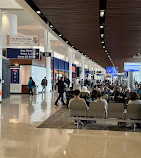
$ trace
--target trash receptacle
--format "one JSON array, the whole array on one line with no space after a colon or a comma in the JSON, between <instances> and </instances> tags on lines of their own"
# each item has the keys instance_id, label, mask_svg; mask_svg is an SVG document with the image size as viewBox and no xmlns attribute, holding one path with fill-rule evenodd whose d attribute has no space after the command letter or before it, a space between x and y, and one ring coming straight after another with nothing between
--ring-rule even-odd
<instances>
[{"instance_id":1,"label":"trash receptacle","mask_svg":"<svg viewBox=\"0 0 141 158\"><path fill-rule=\"evenodd\" d=\"M39 91L38 93L38 87L39 86L35 85L34 90L34 95L38 95Z\"/></svg>"}]
</instances>

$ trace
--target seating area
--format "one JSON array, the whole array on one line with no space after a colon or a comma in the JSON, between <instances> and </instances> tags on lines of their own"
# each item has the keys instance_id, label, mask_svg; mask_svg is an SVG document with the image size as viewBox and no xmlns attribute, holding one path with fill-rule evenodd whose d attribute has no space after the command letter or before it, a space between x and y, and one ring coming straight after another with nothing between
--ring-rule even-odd
<instances>
[{"instance_id":1,"label":"seating area","mask_svg":"<svg viewBox=\"0 0 141 158\"><path fill-rule=\"evenodd\" d=\"M124 107L123 103L109 103L108 108L108 110L107 115L104 108L104 104L99 102L98 103L94 102L91 102L89 106L89 110L87 110L85 105L79 103L79 105L78 106L77 102L72 104L70 109L69 112L70 119L78 121L77 122L77 128L79 128L80 123L82 120L89 121L94 121L101 120L104 122L112 121L113 120L117 122L117 123L121 123L121 122L126 124L127 123L133 123L134 125L134 132L136 129L136 123L141 123L141 106L137 104L132 104L128 105L126 109L124 109ZM77 103L77 107L76 105Z\"/></svg>"}]
</instances>

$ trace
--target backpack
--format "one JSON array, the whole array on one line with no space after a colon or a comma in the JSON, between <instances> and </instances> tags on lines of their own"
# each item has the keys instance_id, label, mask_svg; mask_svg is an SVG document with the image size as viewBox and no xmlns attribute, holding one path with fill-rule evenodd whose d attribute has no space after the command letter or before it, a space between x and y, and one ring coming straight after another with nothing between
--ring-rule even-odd
<instances>
[{"instance_id":1,"label":"backpack","mask_svg":"<svg viewBox=\"0 0 141 158\"><path fill-rule=\"evenodd\" d=\"M35 83L32 79L32 86L36 87L35 86Z\"/></svg>"}]
</instances>

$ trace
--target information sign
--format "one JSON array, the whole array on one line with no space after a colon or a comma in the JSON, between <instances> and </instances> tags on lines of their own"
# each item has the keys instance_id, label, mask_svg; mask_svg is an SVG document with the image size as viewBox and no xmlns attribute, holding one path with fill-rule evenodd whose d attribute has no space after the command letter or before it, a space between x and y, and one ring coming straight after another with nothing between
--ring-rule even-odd
<instances>
[{"instance_id":1,"label":"information sign","mask_svg":"<svg viewBox=\"0 0 141 158\"><path fill-rule=\"evenodd\" d=\"M7 58L14 59L40 59L40 53L39 49L24 49L26 48L22 49L8 48L7 49L7 53L6 51L7 55Z\"/></svg>"},{"instance_id":2,"label":"information sign","mask_svg":"<svg viewBox=\"0 0 141 158\"><path fill-rule=\"evenodd\" d=\"M19 84L19 69L11 69L11 83L18 84Z\"/></svg>"}]
</instances>

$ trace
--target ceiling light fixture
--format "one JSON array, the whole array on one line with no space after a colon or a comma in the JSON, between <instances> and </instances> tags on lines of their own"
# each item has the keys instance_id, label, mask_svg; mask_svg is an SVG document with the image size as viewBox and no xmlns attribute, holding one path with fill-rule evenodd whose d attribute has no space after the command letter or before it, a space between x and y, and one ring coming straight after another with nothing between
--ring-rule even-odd
<instances>
[{"instance_id":1,"label":"ceiling light fixture","mask_svg":"<svg viewBox=\"0 0 141 158\"><path fill-rule=\"evenodd\" d=\"M104 43L104 41L100 42L103 43Z\"/></svg>"},{"instance_id":2,"label":"ceiling light fixture","mask_svg":"<svg viewBox=\"0 0 141 158\"><path fill-rule=\"evenodd\" d=\"M59 37L63 36L61 35L60 33Z\"/></svg>"},{"instance_id":3,"label":"ceiling light fixture","mask_svg":"<svg viewBox=\"0 0 141 158\"><path fill-rule=\"evenodd\" d=\"M102 39L104 36L104 34L101 34Z\"/></svg>"},{"instance_id":4,"label":"ceiling light fixture","mask_svg":"<svg viewBox=\"0 0 141 158\"><path fill-rule=\"evenodd\" d=\"M100 10L100 17L104 17L105 10Z\"/></svg>"},{"instance_id":5,"label":"ceiling light fixture","mask_svg":"<svg viewBox=\"0 0 141 158\"><path fill-rule=\"evenodd\" d=\"M68 41L65 42L68 43Z\"/></svg>"},{"instance_id":6,"label":"ceiling light fixture","mask_svg":"<svg viewBox=\"0 0 141 158\"><path fill-rule=\"evenodd\" d=\"M37 11L37 14L41 14L41 11Z\"/></svg>"},{"instance_id":7,"label":"ceiling light fixture","mask_svg":"<svg viewBox=\"0 0 141 158\"><path fill-rule=\"evenodd\" d=\"M105 46L102 47L105 48Z\"/></svg>"},{"instance_id":8,"label":"ceiling light fixture","mask_svg":"<svg viewBox=\"0 0 141 158\"><path fill-rule=\"evenodd\" d=\"M103 26L102 24L100 27L101 29L105 27Z\"/></svg>"},{"instance_id":9,"label":"ceiling light fixture","mask_svg":"<svg viewBox=\"0 0 141 158\"><path fill-rule=\"evenodd\" d=\"M53 25L50 25L50 28L53 28Z\"/></svg>"}]
</instances>

